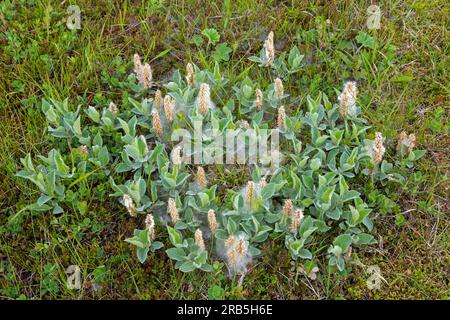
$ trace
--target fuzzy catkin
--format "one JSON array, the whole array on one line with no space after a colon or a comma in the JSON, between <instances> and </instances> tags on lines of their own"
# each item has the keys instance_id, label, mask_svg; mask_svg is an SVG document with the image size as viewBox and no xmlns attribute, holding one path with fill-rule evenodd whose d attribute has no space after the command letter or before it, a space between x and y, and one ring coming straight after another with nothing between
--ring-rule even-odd
<instances>
[{"instance_id":1,"label":"fuzzy catkin","mask_svg":"<svg viewBox=\"0 0 450 320\"><path fill-rule=\"evenodd\" d=\"M114 116L117 115L117 105L113 102L111 101L109 105L109 110Z\"/></svg>"},{"instance_id":2,"label":"fuzzy catkin","mask_svg":"<svg viewBox=\"0 0 450 320\"><path fill-rule=\"evenodd\" d=\"M130 216L135 217L137 216L137 213L136 208L131 197L127 194L123 195L123 200L124 206L125 206L127 210L130 215Z\"/></svg>"},{"instance_id":3,"label":"fuzzy catkin","mask_svg":"<svg viewBox=\"0 0 450 320\"><path fill-rule=\"evenodd\" d=\"M175 165L181 165L182 161L181 151L181 147L180 146L176 146L172 151L171 156L172 163Z\"/></svg>"},{"instance_id":4,"label":"fuzzy catkin","mask_svg":"<svg viewBox=\"0 0 450 320\"><path fill-rule=\"evenodd\" d=\"M291 199L286 199L284 205L283 210L283 214L289 216L293 215L292 214L293 208L293 204Z\"/></svg>"},{"instance_id":5,"label":"fuzzy catkin","mask_svg":"<svg viewBox=\"0 0 450 320\"><path fill-rule=\"evenodd\" d=\"M148 228L148 236L150 241L154 239L155 239L155 224L154 219L152 214L148 214L146 215L145 224L147 230Z\"/></svg>"},{"instance_id":6,"label":"fuzzy catkin","mask_svg":"<svg viewBox=\"0 0 450 320\"><path fill-rule=\"evenodd\" d=\"M304 216L303 217L303 212L301 209L297 209L292 216L291 224L290 227L290 231L295 234L297 232L301 222Z\"/></svg>"},{"instance_id":7,"label":"fuzzy catkin","mask_svg":"<svg viewBox=\"0 0 450 320\"><path fill-rule=\"evenodd\" d=\"M204 167L199 166L198 165L197 170L196 180L198 184L201 188L203 188L207 187L207 181L205 172L203 168Z\"/></svg>"},{"instance_id":8,"label":"fuzzy catkin","mask_svg":"<svg viewBox=\"0 0 450 320\"><path fill-rule=\"evenodd\" d=\"M195 237L195 243L199 246L200 250L204 251L205 250L205 246L203 238L203 234L201 230L199 229L198 228L195 232L194 239Z\"/></svg>"},{"instance_id":9,"label":"fuzzy catkin","mask_svg":"<svg viewBox=\"0 0 450 320\"><path fill-rule=\"evenodd\" d=\"M341 93L338 98L340 102L340 112L343 117L347 116L349 112L349 110L353 109L356 103L356 99L358 90L357 89L356 82L351 81L347 81L344 85L343 91Z\"/></svg>"},{"instance_id":10,"label":"fuzzy catkin","mask_svg":"<svg viewBox=\"0 0 450 320\"><path fill-rule=\"evenodd\" d=\"M136 53L135 53L133 58L134 64L134 70L136 74L136 77L138 80L142 78L142 65L140 56Z\"/></svg>"},{"instance_id":11,"label":"fuzzy catkin","mask_svg":"<svg viewBox=\"0 0 450 320\"><path fill-rule=\"evenodd\" d=\"M155 109L154 108L152 112L153 118L153 128L154 130L156 135L161 138L163 135L163 129L158 111Z\"/></svg>"},{"instance_id":12,"label":"fuzzy catkin","mask_svg":"<svg viewBox=\"0 0 450 320\"><path fill-rule=\"evenodd\" d=\"M200 86L198 100L198 105L199 111L202 115L206 115L209 109L210 101L210 88L208 84L204 83L203 82Z\"/></svg>"},{"instance_id":13,"label":"fuzzy catkin","mask_svg":"<svg viewBox=\"0 0 450 320\"><path fill-rule=\"evenodd\" d=\"M213 235L216 231L218 226L215 213L213 209L210 209L208 212L207 218L209 227L212 234L213 232Z\"/></svg>"},{"instance_id":14,"label":"fuzzy catkin","mask_svg":"<svg viewBox=\"0 0 450 320\"><path fill-rule=\"evenodd\" d=\"M141 78L139 82L145 87L143 88L150 88L152 85L152 72L151 68L149 64L145 63L145 64L142 69L142 73Z\"/></svg>"},{"instance_id":15,"label":"fuzzy catkin","mask_svg":"<svg viewBox=\"0 0 450 320\"><path fill-rule=\"evenodd\" d=\"M283 130L285 127L285 119L286 115L284 106L280 106L278 109L277 125L278 129Z\"/></svg>"},{"instance_id":16,"label":"fuzzy catkin","mask_svg":"<svg viewBox=\"0 0 450 320\"><path fill-rule=\"evenodd\" d=\"M277 99L281 99L283 97L284 93L284 88L282 80L280 78L276 78L274 82L275 90L275 95Z\"/></svg>"},{"instance_id":17,"label":"fuzzy catkin","mask_svg":"<svg viewBox=\"0 0 450 320\"><path fill-rule=\"evenodd\" d=\"M186 79L187 83L189 86L193 86L194 84L194 69L192 64L190 63L189 62L186 66Z\"/></svg>"},{"instance_id":18,"label":"fuzzy catkin","mask_svg":"<svg viewBox=\"0 0 450 320\"><path fill-rule=\"evenodd\" d=\"M164 108L165 118L166 118L168 122L173 122L174 118L174 109L175 101L171 96L167 95L164 98Z\"/></svg>"},{"instance_id":19,"label":"fuzzy catkin","mask_svg":"<svg viewBox=\"0 0 450 320\"><path fill-rule=\"evenodd\" d=\"M269 67L270 66L272 65L275 59L274 39L274 34L272 30L268 35L267 39L266 39L264 44L266 63Z\"/></svg>"},{"instance_id":20,"label":"fuzzy catkin","mask_svg":"<svg viewBox=\"0 0 450 320\"><path fill-rule=\"evenodd\" d=\"M250 205L252 202L254 197L255 189L255 185L253 181L249 181L247 185L245 196L246 203Z\"/></svg>"},{"instance_id":21,"label":"fuzzy catkin","mask_svg":"<svg viewBox=\"0 0 450 320\"><path fill-rule=\"evenodd\" d=\"M155 93L154 102L154 106L157 108L161 108L163 101L162 96L162 92L158 89Z\"/></svg>"},{"instance_id":22,"label":"fuzzy catkin","mask_svg":"<svg viewBox=\"0 0 450 320\"><path fill-rule=\"evenodd\" d=\"M169 198L168 203L168 211L172 224L175 225L180 219L178 211L176 205L175 201L173 198Z\"/></svg>"},{"instance_id":23,"label":"fuzzy catkin","mask_svg":"<svg viewBox=\"0 0 450 320\"><path fill-rule=\"evenodd\" d=\"M373 143L372 152L372 162L376 165L380 163L381 163L383 156L385 152L385 148L383 145L383 138L381 133L376 131L375 135L375 139Z\"/></svg>"}]
</instances>

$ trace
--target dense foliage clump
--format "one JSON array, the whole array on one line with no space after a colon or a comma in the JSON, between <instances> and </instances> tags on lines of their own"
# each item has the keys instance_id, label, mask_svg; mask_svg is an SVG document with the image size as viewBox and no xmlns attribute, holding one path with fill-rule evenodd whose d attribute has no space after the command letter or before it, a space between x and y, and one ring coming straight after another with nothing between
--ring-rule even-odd
<instances>
[{"instance_id":1,"label":"dense foliage clump","mask_svg":"<svg viewBox=\"0 0 450 320\"><path fill-rule=\"evenodd\" d=\"M425 152L414 150L415 136L402 133L389 163L385 155L391 151L380 132L372 132L358 106L356 83L349 81L332 99L322 93L315 97L307 96L306 106L295 105L297 100L285 90L286 84L294 84L296 75L301 70L303 57L296 46L276 59L273 47L273 33L270 33L259 56L250 58L261 66L268 76L264 84L247 78L239 82L235 76L222 74L217 61L212 70L202 70L190 63L186 66L186 74L176 71L169 82L158 88L154 85L150 64L142 64L139 55L134 56L134 70L123 87L133 108L125 108L112 102L107 106L69 108L68 101L42 100L42 109L49 124L48 133L60 140L46 157L40 155L36 165L30 155L22 160L23 168L17 175L32 181L42 193L35 203L24 208L31 211L51 211L57 215L69 210L75 199L80 201L87 192L82 183L88 181L97 188L91 189L97 202L117 201L123 205L123 210L112 211L111 215L128 212L130 219L141 219L143 228L135 230L126 241L135 246L138 260L144 264L149 252L161 249L167 235L172 246L165 251L182 272L197 270L212 271L211 262L214 258L224 259L231 275L245 274L250 263L262 255L260 244L269 241L283 241L292 258L302 263L307 274L317 272L316 258L326 256L330 270L345 273L347 256L351 254L352 248L376 243L372 219L377 216L373 202L368 200L378 188L394 183L403 184L408 170ZM202 144L204 154L216 155L224 151L211 142L230 130L257 135L263 130L275 130L280 136L280 149L256 164L209 165L205 163L193 164L185 160L196 155L187 153L170 137L179 129L192 134L192 144ZM217 169L236 170L246 183L224 190L217 178ZM204 132L197 141L194 134L196 123L201 123ZM265 171L267 163L277 164L274 171Z\"/></svg>"}]
</instances>

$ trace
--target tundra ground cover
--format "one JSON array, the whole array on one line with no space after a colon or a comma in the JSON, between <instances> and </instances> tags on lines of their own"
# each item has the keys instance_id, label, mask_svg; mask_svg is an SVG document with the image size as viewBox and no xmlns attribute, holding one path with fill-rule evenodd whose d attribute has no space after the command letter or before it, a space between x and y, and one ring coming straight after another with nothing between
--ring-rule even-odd
<instances>
[{"instance_id":1,"label":"tundra ground cover","mask_svg":"<svg viewBox=\"0 0 450 320\"><path fill-rule=\"evenodd\" d=\"M225 3L223 7L208 6L218 17L212 17L208 10L195 18L186 14L194 2L107 4L101 13L108 18L101 21L95 14L95 4L81 4L86 21L78 32L68 31L62 21L64 9L37 2L28 9L5 2L2 8L4 22L2 63L5 68L3 94L2 119L18 118L20 125L10 120L2 121L3 206L2 213L2 295L10 297L80 297L193 298L197 297L258 298L447 297L448 241L446 195L446 157L448 121L445 114L446 82L445 12L422 3L386 4L387 15L380 30L372 33L365 29L365 2L328 7L317 4L272 3L267 7L254 3ZM404 131L416 133L416 144L429 153L399 186L372 188L370 183L360 186L364 199L377 212L375 223L377 246L350 253L352 272L328 272L329 260L343 247L348 254L349 240L345 235L340 246L328 248L333 239L327 239L317 258L291 265L292 253L299 254L301 247L291 246L297 240L269 241L261 246L263 256L253 260L242 283L228 277L227 260L215 259L208 268L212 273L181 273L168 259L164 251L172 246L166 238L164 249L149 254L143 266L136 260L132 247L123 240L150 228L143 228L143 219L131 219L117 199L127 200L124 190L139 190L142 181L111 183L103 169L71 182L79 190L64 195L67 205L53 205L53 199L41 198L41 205L52 203L52 210L67 212L54 216L50 213L18 214L26 206L37 200L36 188L13 176L30 162L19 163L27 154L50 155L48 163L61 164L57 150L67 149L66 141L59 142L44 133L56 105L66 113L64 104L52 103L68 98L68 109L73 113L81 103L83 117L97 123L97 114L87 105L93 105L106 121L110 117L109 103L114 100L120 110L127 110L126 126L129 131L133 114L139 116L143 124L152 122L147 104L136 98L136 79L128 77L133 68L132 56L137 51L152 66L154 83L166 93L185 92L184 69L178 76L173 67L183 69L188 61L196 65L197 84L203 83L201 74L217 73L235 86L239 111L234 110L235 121L259 119L246 115L245 109L253 106L258 86L267 91L263 94L266 104L276 76L283 76L285 92L292 98L285 103L286 125L296 126L297 120L314 135L315 117L334 116L343 127L331 127L330 142L337 142L342 131L351 136L340 115L338 95L347 79L356 80L359 90L358 101L363 117L374 127L367 140L374 140L376 130L388 139L386 161L395 163L397 135ZM219 167L208 171L222 188L217 197L239 206L239 190L246 196L249 181L258 182L261 178L240 167L230 169ZM110 159L95 132L84 133L76 115L70 115L67 128L77 139L91 137L89 165L98 166ZM286 70L276 63L277 68L258 67L258 55L270 30L274 30L276 59L286 52L287 67L293 67L296 56L305 55L295 68ZM80 267L85 281L83 291L70 291L65 286L65 267L74 264ZM386 281L380 290L369 290L366 285L366 265L378 264ZM313 171L320 170L326 158L314 154L297 168ZM141 165L149 160L142 140L131 133L124 143L143 151ZM171 179L175 168L161 169L170 161L167 153L157 166ZM272 109L271 126L279 125L280 103ZM402 20L410 35L399 34L395 28ZM33 38L19 36L28 26L34 29ZM229 234L235 227L233 223L218 222ZM293 199L297 207L309 213L301 199ZM274 20L262 21L255 17L268 13ZM207 199L216 190L209 190L197 200ZM62 166L61 173L65 178L73 173ZM431 30L439 30L443 36L427 39L433 36ZM178 235L173 228L171 240L176 245ZM236 190L229 200L224 190ZM20 17L30 20L30 25L20 23ZM218 98L220 90L213 90L212 98ZM141 170L140 165L132 162L133 170ZM113 188L119 198L110 199ZM181 205L175 193L175 208ZM71 165L70 157L65 159L67 168ZM194 227L190 236L194 247ZM140 248L138 240L128 240ZM223 92L229 96L232 86ZM286 205L280 200L277 209ZM299 24L294 29L291 19ZM47 112L47 121L40 111ZM286 243L292 252L283 249ZM309 112L311 119L302 118ZM293 198L285 195L279 199Z\"/></svg>"}]
</instances>

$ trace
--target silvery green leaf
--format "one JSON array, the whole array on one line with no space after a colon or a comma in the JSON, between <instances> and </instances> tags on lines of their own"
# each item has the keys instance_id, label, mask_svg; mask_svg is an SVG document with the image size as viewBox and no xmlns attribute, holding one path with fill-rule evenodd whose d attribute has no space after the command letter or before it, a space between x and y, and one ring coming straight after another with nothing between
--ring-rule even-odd
<instances>
[{"instance_id":1,"label":"silvery green leaf","mask_svg":"<svg viewBox=\"0 0 450 320\"><path fill-rule=\"evenodd\" d=\"M166 252L169 258L176 261L181 261L185 260L186 256L185 252L183 248L171 248L167 250L166 251Z\"/></svg>"},{"instance_id":2,"label":"silvery green leaf","mask_svg":"<svg viewBox=\"0 0 450 320\"><path fill-rule=\"evenodd\" d=\"M346 252L351 244L353 240L351 236L348 234L342 234L335 238L334 242L333 240L333 245L337 246L343 251L341 252Z\"/></svg>"}]
</instances>

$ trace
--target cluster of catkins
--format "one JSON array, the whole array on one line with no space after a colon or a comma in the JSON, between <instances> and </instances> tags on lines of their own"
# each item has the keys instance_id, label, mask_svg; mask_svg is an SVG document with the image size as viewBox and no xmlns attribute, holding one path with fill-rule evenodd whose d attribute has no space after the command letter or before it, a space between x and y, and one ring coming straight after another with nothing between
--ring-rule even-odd
<instances>
[{"instance_id":1,"label":"cluster of catkins","mask_svg":"<svg viewBox=\"0 0 450 320\"><path fill-rule=\"evenodd\" d=\"M224 243L224 255L230 269L237 273L245 273L250 257L247 253L249 242L241 236L231 235ZM154 104L156 108L152 110L154 131L159 138L163 137L163 125L160 111L162 111L165 121L169 123L173 122L175 111L175 100L169 95L163 97L161 91L157 90L154 97ZM345 118L352 115L356 107L356 100L358 92L356 82L349 81L344 84L343 90L338 97L341 115ZM282 210L284 218L288 219L290 232L296 234L304 217L303 211L293 206L292 200L286 199ZM138 82L145 88L150 88L152 84L152 71L150 65L146 63L142 65L139 55L134 54L134 69ZM196 105L200 114L205 115L214 105L210 96L210 86L206 83L200 83ZM380 132L376 132L374 141L370 147L371 160L374 165L380 164L385 153L384 140ZM249 181L245 189L245 205L250 209L255 198L255 194L267 184L264 178L257 183ZM271 67L275 61L274 33L270 32L264 44L265 65ZM415 144L415 135L402 132L399 137L397 149L402 154L406 151L411 152ZM180 219L175 199L169 198L167 204L167 212L171 224L175 225ZM215 211L211 209L206 216L211 236L217 231L218 225ZM206 188L208 184L204 168L197 166L196 183L199 188ZM277 126L278 130L285 130L286 108L282 105L277 109ZM129 195L125 194L122 199L123 204L131 216L136 217L137 213L133 200ZM145 221L150 241L155 238L155 222L152 214L147 214ZM275 78L274 83L275 98L281 100L284 96L283 81L279 78ZM189 86L195 86L194 66L189 62L186 67L186 81ZM174 165L182 165L181 146L176 146L171 153L171 160ZM195 242L201 250L206 250L202 230L196 229L194 237ZM263 104L263 94L260 89L256 89L256 99L252 105L258 112ZM110 109L113 114L117 113L117 107L111 102ZM248 122L242 121L240 125L244 127L249 127Z\"/></svg>"}]
</instances>

